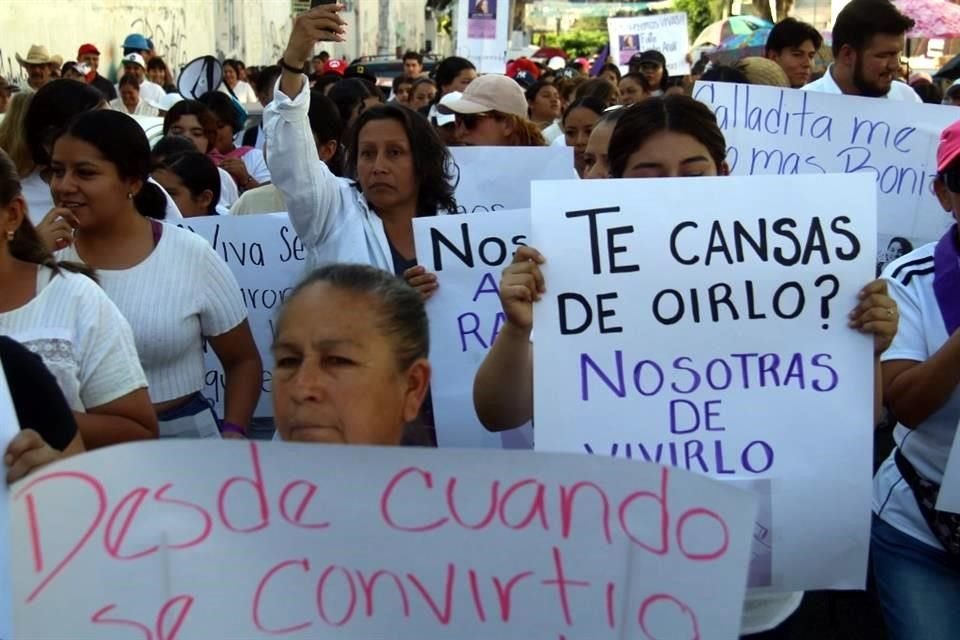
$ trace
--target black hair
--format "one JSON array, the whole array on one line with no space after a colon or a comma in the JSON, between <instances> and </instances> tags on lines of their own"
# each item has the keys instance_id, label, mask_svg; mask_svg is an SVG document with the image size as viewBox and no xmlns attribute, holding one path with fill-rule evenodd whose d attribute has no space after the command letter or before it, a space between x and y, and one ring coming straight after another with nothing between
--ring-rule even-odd
<instances>
[{"instance_id":1,"label":"black hair","mask_svg":"<svg viewBox=\"0 0 960 640\"><path fill-rule=\"evenodd\" d=\"M207 106L218 120L230 126L235 134L243 129L243 126L246 119L246 113L230 96L220 91L209 91L198 98L199 102Z\"/></svg>"},{"instance_id":2,"label":"black hair","mask_svg":"<svg viewBox=\"0 0 960 640\"><path fill-rule=\"evenodd\" d=\"M315 284L324 283L341 290L377 298L378 327L393 343L398 370L405 371L419 359L429 357L429 325L422 296L405 281L388 272L368 265L354 264L333 264L313 271L293 289L281 309L274 340L278 337L276 332L281 328L289 307L298 296Z\"/></svg>"},{"instance_id":3,"label":"black hair","mask_svg":"<svg viewBox=\"0 0 960 640\"><path fill-rule=\"evenodd\" d=\"M402 84L407 84L412 86L415 81L414 79L408 76L402 75L398 75L393 79L392 84L392 88L394 93L396 93Z\"/></svg>"},{"instance_id":4,"label":"black hair","mask_svg":"<svg viewBox=\"0 0 960 640\"><path fill-rule=\"evenodd\" d=\"M313 86L313 90L323 93L326 87L340 83L344 79L340 75L333 73L329 73L318 76Z\"/></svg>"},{"instance_id":5,"label":"black hair","mask_svg":"<svg viewBox=\"0 0 960 640\"><path fill-rule=\"evenodd\" d=\"M945 93L944 98L948 100L952 100L960 97L960 84L954 84L947 88Z\"/></svg>"},{"instance_id":6,"label":"black hair","mask_svg":"<svg viewBox=\"0 0 960 640\"><path fill-rule=\"evenodd\" d=\"M66 262L58 262L40 238L28 216L25 216L13 237L8 243L9 252L15 258L21 261L48 267L59 275L61 269L86 275L96 280L93 270L81 264ZM0 207L8 207L16 197L22 195L22 188L16 166L4 150L0 149Z\"/></svg>"},{"instance_id":7,"label":"black hair","mask_svg":"<svg viewBox=\"0 0 960 640\"><path fill-rule=\"evenodd\" d=\"M74 138L95 147L106 160L115 166L118 176L122 179L133 179L142 181L142 188L133 198L137 210L144 216L157 219L164 219L167 204L166 197L161 188L149 181L152 160L149 143L143 129L137 121L127 115L117 111L107 110L97 110L84 113L73 120L62 135Z\"/></svg>"},{"instance_id":8,"label":"black hair","mask_svg":"<svg viewBox=\"0 0 960 640\"><path fill-rule=\"evenodd\" d=\"M208 140L208 151L214 149L217 135L217 117L205 104L197 100L183 100L170 107L165 116L162 131L166 136L172 127L181 117L191 115L196 117Z\"/></svg>"},{"instance_id":9,"label":"black hair","mask_svg":"<svg viewBox=\"0 0 960 640\"><path fill-rule=\"evenodd\" d=\"M598 74L598 76L603 74L605 72L609 71L614 73L616 77L618 82L622 79L622 75L620 70L618 66L612 63L607 62L609 63L605 63Z\"/></svg>"},{"instance_id":10,"label":"black hair","mask_svg":"<svg viewBox=\"0 0 960 640\"><path fill-rule=\"evenodd\" d=\"M153 57L146 63L146 70L162 70L166 73L169 69L162 57Z\"/></svg>"},{"instance_id":11,"label":"black hair","mask_svg":"<svg viewBox=\"0 0 960 640\"><path fill-rule=\"evenodd\" d=\"M713 113L704 103L684 95L671 95L663 97L653 97L624 109L613 131L608 152L611 176L617 178L622 177L630 156L652 136L664 131L669 131L690 135L706 147L719 171L726 157L726 142Z\"/></svg>"},{"instance_id":12,"label":"black hair","mask_svg":"<svg viewBox=\"0 0 960 640\"><path fill-rule=\"evenodd\" d=\"M356 175L357 152L360 131L370 122L384 120L393 120L401 124L407 135L414 165L414 173L419 180L417 215L436 215L442 211L455 212L457 207L454 192L454 184L451 169L454 165L449 151L430 122L418 113L401 105L386 104L373 107L363 112L348 137L348 155L351 174Z\"/></svg>"},{"instance_id":13,"label":"black hair","mask_svg":"<svg viewBox=\"0 0 960 640\"><path fill-rule=\"evenodd\" d=\"M475 64L464 58L455 56L451 56L444 59L436 66L433 73L438 89L442 89L442 87L452 84L460 73L465 70L470 69L476 70Z\"/></svg>"},{"instance_id":14,"label":"black hair","mask_svg":"<svg viewBox=\"0 0 960 640\"><path fill-rule=\"evenodd\" d=\"M605 110L596 124L594 128L601 126L616 125L627 110L627 107L617 107Z\"/></svg>"},{"instance_id":15,"label":"black hair","mask_svg":"<svg viewBox=\"0 0 960 640\"><path fill-rule=\"evenodd\" d=\"M423 64L423 56L419 53L415 51L411 50L407 50L402 57L402 61L413 60L417 60L418 63Z\"/></svg>"},{"instance_id":16,"label":"black hair","mask_svg":"<svg viewBox=\"0 0 960 640\"><path fill-rule=\"evenodd\" d=\"M338 109L330 98L317 91L311 91L308 115L311 130L317 144L323 144L333 140L338 142L338 152L326 163L332 173L339 176L343 174L343 155L340 144L344 134L345 124L340 117Z\"/></svg>"},{"instance_id":17,"label":"black hair","mask_svg":"<svg viewBox=\"0 0 960 640\"><path fill-rule=\"evenodd\" d=\"M193 198L197 198L205 191L209 190L212 194L212 198L207 215L217 215L216 207L220 200L221 192L221 184L219 172L213 161L206 155L193 150L167 156L154 168L168 170L178 176Z\"/></svg>"},{"instance_id":18,"label":"black hair","mask_svg":"<svg viewBox=\"0 0 960 640\"><path fill-rule=\"evenodd\" d=\"M193 141L187 137L176 135L164 135L154 146L151 153L154 163L161 161L165 158L183 153L194 151L198 151Z\"/></svg>"},{"instance_id":19,"label":"black hair","mask_svg":"<svg viewBox=\"0 0 960 640\"><path fill-rule=\"evenodd\" d=\"M750 84L749 80L743 72L733 67L724 65L714 65L701 76L701 80L705 82L719 82L743 84Z\"/></svg>"},{"instance_id":20,"label":"black hair","mask_svg":"<svg viewBox=\"0 0 960 640\"><path fill-rule=\"evenodd\" d=\"M50 165L50 152L54 141L78 114L98 108L105 101L102 93L91 85L66 79L52 81L43 86L35 93L26 113L24 123L26 142L34 162L41 167Z\"/></svg>"},{"instance_id":21,"label":"black hair","mask_svg":"<svg viewBox=\"0 0 960 640\"><path fill-rule=\"evenodd\" d=\"M269 65L261 68L257 75L254 87L255 91L258 95L269 93L282 73L282 68L278 65Z\"/></svg>"},{"instance_id":22,"label":"black hair","mask_svg":"<svg viewBox=\"0 0 960 640\"><path fill-rule=\"evenodd\" d=\"M563 112L561 122L565 124L568 117L575 109L584 108L589 110L601 117L607 107L602 101L592 95L572 102Z\"/></svg>"},{"instance_id":23,"label":"black hair","mask_svg":"<svg viewBox=\"0 0 960 640\"><path fill-rule=\"evenodd\" d=\"M525 96L528 103L535 101L540 91L547 87L552 87L556 88L556 86L552 80L546 80L540 79L529 86L525 91Z\"/></svg>"},{"instance_id":24,"label":"black hair","mask_svg":"<svg viewBox=\"0 0 960 640\"><path fill-rule=\"evenodd\" d=\"M832 30L832 51L835 58L839 57L842 48L845 44L860 53L867 48L875 35L881 34L886 35L901 36L914 27L914 20L904 15L888 0L852 0L838 14Z\"/></svg>"},{"instance_id":25,"label":"black hair","mask_svg":"<svg viewBox=\"0 0 960 640\"><path fill-rule=\"evenodd\" d=\"M222 64L223 68L229 67L233 69L239 80L240 72L243 65L240 61L233 59L225 59Z\"/></svg>"},{"instance_id":26,"label":"black hair","mask_svg":"<svg viewBox=\"0 0 960 640\"><path fill-rule=\"evenodd\" d=\"M625 80L631 80L637 83L644 91L648 93L652 91L651 87L649 87L646 77L642 73L636 72L630 72L622 76L620 80L621 82Z\"/></svg>"},{"instance_id":27,"label":"black hair","mask_svg":"<svg viewBox=\"0 0 960 640\"><path fill-rule=\"evenodd\" d=\"M356 107L368 98L377 96L366 82L357 78L350 78L337 83L331 88L327 95L336 105L342 122L349 122L352 114Z\"/></svg>"},{"instance_id":28,"label":"black hair","mask_svg":"<svg viewBox=\"0 0 960 640\"><path fill-rule=\"evenodd\" d=\"M911 85L915 92L921 99L923 103L932 104L941 104L943 100L943 94L939 88L935 84L927 82L923 82Z\"/></svg>"},{"instance_id":29,"label":"black hair","mask_svg":"<svg viewBox=\"0 0 960 640\"><path fill-rule=\"evenodd\" d=\"M800 48L807 40L811 42L815 50L819 50L823 43L823 37L817 29L811 25L791 17L788 17L776 24L771 30L765 44L765 53L779 53L788 48Z\"/></svg>"},{"instance_id":30,"label":"black hair","mask_svg":"<svg viewBox=\"0 0 960 640\"><path fill-rule=\"evenodd\" d=\"M619 98L619 88L615 85L607 81L600 78L595 78L585 82L578 86L574 95L574 100L579 100L586 97L592 97L596 98L606 105L611 106L617 103Z\"/></svg>"},{"instance_id":31,"label":"black hair","mask_svg":"<svg viewBox=\"0 0 960 640\"><path fill-rule=\"evenodd\" d=\"M139 82L135 76L131 74L124 74L120 79L118 83L118 89L126 86L130 86L136 88L139 93L140 86Z\"/></svg>"}]
</instances>

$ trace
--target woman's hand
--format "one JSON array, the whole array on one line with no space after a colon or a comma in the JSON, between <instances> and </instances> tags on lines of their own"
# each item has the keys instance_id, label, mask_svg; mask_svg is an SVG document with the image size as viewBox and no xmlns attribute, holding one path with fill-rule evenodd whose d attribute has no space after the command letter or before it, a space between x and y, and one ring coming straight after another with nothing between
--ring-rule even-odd
<instances>
[{"instance_id":1,"label":"woman's hand","mask_svg":"<svg viewBox=\"0 0 960 640\"><path fill-rule=\"evenodd\" d=\"M250 174L241 158L226 158L221 163L221 168L227 172L234 180L240 190L245 190L257 185Z\"/></svg>"},{"instance_id":2,"label":"woman's hand","mask_svg":"<svg viewBox=\"0 0 960 640\"><path fill-rule=\"evenodd\" d=\"M339 14L346 8L342 5L336 4L318 6L298 16L295 20L288 43L283 55L284 62L290 66L297 67L304 65L311 57L315 43L319 41L334 42L345 42L345 22Z\"/></svg>"},{"instance_id":3,"label":"woman's hand","mask_svg":"<svg viewBox=\"0 0 960 640\"><path fill-rule=\"evenodd\" d=\"M426 271L425 267L418 265L405 270L403 276L408 284L419 292L425 301L429 299L435 292L439 286L436 275Z\"/></svg>"},{"instance_id":4,"label":"woman's hand","mask_svg":"<svg viewBox=\"0 0 960 640\"><path fill-rule=\"evenodd\" d=\"M247 438L245 435L234 431L223 431L221 434L222 439L229 439L246 440Z\"/></svg>"},{"instance_id":5,"label":"woman's hand","mask_svg":"<svg viewBox=\"0 0 960 640\"><path fill-rule=\"evenodd\" d=\"M30 429L26 429L19 432L10 443L4 456L4 462L7 468L6 481L11 484L24 477L36 469L56 461L62 457L62 453L48 445L37 432Z\"/></svg>"},{"instance_id":6,"label":"woman's hand","mask_svg":"<svg viewBox=\"0 0 960 640\"><path fill-rule=\"evenodd\" d=\"M891 344L898 328L899 314L896 303L888 294L886 281L878 279L869 283L859 292L858 297L860 301L857 306L850 314L849 326L862 332L874 335L875 355L883 353Z\"/></svg>"},{"instance_id":7,"label":"woman's hand","mask_svg":"<svg viewBox=\"0 0 960 640\"><path fill-rule=\"evenodd\" d=\"M525 331L531 331L533 323L533 302L540 300L545 291L545 281L540 267L546 260L534 247L520 247L514 256L513 261L504 271L500 283L500 297L502 306L508 322L516 327Z\"/></svg>"},{"instance_id":8,"label":"woman's hand","mask_svg":"<svg viewBox=\"0 0 960 640\"><path fill-rule=\"evenodd\" d=\"M60 207L55 207L49 211L36 227L36 231L44 245L52 253L71 245L73 241L73 231L78 225L78 219L71 209Z\"/></svg>"}]
</instances>

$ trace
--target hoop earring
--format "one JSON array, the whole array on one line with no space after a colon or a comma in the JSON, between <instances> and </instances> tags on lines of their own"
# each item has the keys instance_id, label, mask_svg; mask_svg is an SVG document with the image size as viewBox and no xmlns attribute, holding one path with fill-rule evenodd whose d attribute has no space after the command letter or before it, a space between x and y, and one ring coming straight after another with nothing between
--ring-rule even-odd
<instances>
[{"instance_id":1,"label":"hoop earring","mask_svg":"<svg viewBox=\"0 0 960 640\"><path fill-rule=\"evenodd\" d=\"M131 192L128 192L127 195L128 200L132 200L134 196L135 195Z\"/></svg>"}]
</instances>

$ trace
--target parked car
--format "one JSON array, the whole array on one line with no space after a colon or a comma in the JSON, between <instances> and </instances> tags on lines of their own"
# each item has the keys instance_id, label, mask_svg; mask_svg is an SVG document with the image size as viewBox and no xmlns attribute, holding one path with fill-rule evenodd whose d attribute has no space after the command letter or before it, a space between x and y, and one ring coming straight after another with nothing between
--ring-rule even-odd
<instances>
[{"instance_id":1,"label":"parked car","mask_svg":"<svg viewBox=\"0 0 960 640\"><path fill-rule=\"evenodd\" d=\"M393 79L403 74L403 64L402 60L391 57L366 56L355 60L348 66L348 72L372 76L379 87L392 88ZM430 73L435 67L438 61L434 58L424 58L424 71Z\"/></svg>"}]
</instances>

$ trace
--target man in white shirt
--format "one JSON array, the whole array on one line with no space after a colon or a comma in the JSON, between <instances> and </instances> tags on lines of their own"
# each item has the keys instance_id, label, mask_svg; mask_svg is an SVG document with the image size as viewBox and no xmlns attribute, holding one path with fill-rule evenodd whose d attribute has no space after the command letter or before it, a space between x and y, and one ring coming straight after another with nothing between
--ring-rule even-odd
<instances>
[{"instance_id":1,"label":"man in white shirt","mask_svg":"<svg viewBox=\"0 0 960 640\"><path fill-rule=\"evenodd\" d=\"M140 95L141 99L149 103L158 103L166 94L162 87L146 79L146 69L144 59L139 53L131 53L122 57L123 75L132 75L136 77L140 85Z\"/></svg>"},{"instance_id":2,"label":"man in white shirt","mask_svg":"<svg viewBox=\"0 0 960 640\"><path fill-rule=\"evenodd\" d=\"M835 61L821 79L805 86L805 90L839 94L884 98L907 101L921 102L920 98L909 85L895 80L900 67L900 56L903 50L905 33L914 27L914 21L900 12L892 3L885 0L852 0L838 15L832 31L832 48Z\"/></svg>"}]
</instances>

